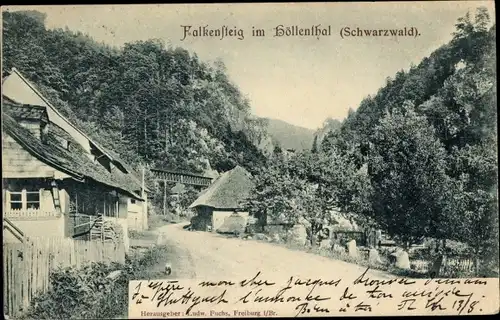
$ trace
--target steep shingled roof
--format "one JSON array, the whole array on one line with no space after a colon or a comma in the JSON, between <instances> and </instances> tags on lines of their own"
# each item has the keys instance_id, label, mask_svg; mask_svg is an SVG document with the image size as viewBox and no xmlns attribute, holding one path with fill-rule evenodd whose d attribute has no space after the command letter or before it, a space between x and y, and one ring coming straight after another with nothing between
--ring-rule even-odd
<instances>
[{"instance_id":1,"label":"steep shingled roof","mask_svg":"<svg viewBox=\"0 0 500 320\"><path fill-rule=\"evenodd\" d=\"M224 173L205 190L190 206L191 209L200 206L206 206L218 209L236 209L240 208L240 202L246 199L249 195L254 185L249 172L240 166L236 166L235 168Z\"/></svg>"},{"instance_id":2,"label":"steep shingled roof","mask_svg":"<svg viewBox=\"0 0 500 320\"><path fill-rule=\"evenodd\" d=\"M71 176L80 181L88 180L92 180L96 182L118 190L138 200L143 200L135 192L136 188L136 181L132 180L129 176L116 169L111 172L108 171L98 163L94 163L87 155L84 149L77 143L61 128L52 123L44 143L36 137L27 129L18 124L9 114L2 112L2 118L3 130L9 135L27 151L39 160ZM70 142L69 150L62 147L57 138L62 136Z\"/></svg>"},{"instance_id":3,"label":"steep shingled roof","mask_svg":"<svg viewBox=\"0 0 500 320\"><path fill-rule=\"evenodd\" d=\"M2 79L2 95L12 101L24 105L32 105L41 106L46 108L49 120L62 128L69 133L86 149L95 148L105 155L112 162L123 170L127 171L128 169L124 163L116 154L111 155L109 151L96 142L95 139L90 138L87 134L77 127L61 114L41 92L40 88L34 83L25 78L16 68L13 67L9 75Z\"/></svg>"},{"instance_id":4,"label":"steep shingled roof","mask_svg":"<svg viewBox=\"0 0 500 320\"><path fill-rule=\"evenodd\" d=\"M24 77L16 68L12 68L11 73L2 79L2 101L5 102L25 106L37 106L45 108L49 121L57 125L61 128L65 135L77 136L76 140L82 147L88 151L94 147L109 158L111 162L121 170L130 175L130 179L134 180L136 184L134 191L140 191L142 183L140 178L141 174L132 169L126 162L122 160L118 154L106 148L99 144L92 138L62 115L58 110L44 95L47 94L42 87ZM152 187L145 184L145 191L150 192Z\"/></svg>"},{"instance_id":5,"label":"steep shingled roof","mask_svg":"<svg viewBox=\"0 0 500 320\"><path fill-rule=\"evenodd\" d=\"M122 165L126 170L131 179L136 182L135 190L140 192L142 185L141 179L142 173L137 171L133 168L127 163L122 160L120 160ZM110 155L116 159L120 159L120 156L115 152L109 149L107 149L107 151ZM145 192L151 192L152 188L152 186L148 185L145 181L144 188Z\"/></svg>"}]
</instances>

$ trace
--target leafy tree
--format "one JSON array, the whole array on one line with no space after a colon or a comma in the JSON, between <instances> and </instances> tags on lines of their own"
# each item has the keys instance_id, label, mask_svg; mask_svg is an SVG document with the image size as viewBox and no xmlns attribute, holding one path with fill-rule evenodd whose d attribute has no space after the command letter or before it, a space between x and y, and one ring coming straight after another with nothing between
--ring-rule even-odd
<instances>
[{"instance_id":1,"label":"leafy tree","mask_svg":"<svg viewBox=\"0 0 500 320\"><path fill-rule=\"evenodd\" d=\"M497 193L498 183L497 179L498 173L497 151L488 144L472 146L468 146L462 149L455 148L450 156L451 171L459 177L453 179L449 191L452 197L447 209L451 212L453 232L449 238L470 244L476 255L488 258L488 260L498 263L498 214Z\"/></svg>"},{"instance_id":2,"label":"leafy tree","mask_svg":"<svg viewBox=\"0 0 500 320\"><path fill-rule=\"evenodd\" d=\"M311 152L313 153L317 153L318 151L318 136L316 135L315 134L312 147Z\"/></svg>"},{"instance_id":3,"label":"leafy tree","mask_svg":"<svg viewBox=\"0 0 500 320\"><path fill-rule=\"evenodd\" d=\"M291 157L275 156L267 167L263 167L254 178L255 182L255 190L251 193L252 197L243 204L264 223L267 219L294 224L304 218L310 226L309 230L311 243L315 245L315 236L324 223L335 223L331 211L335 209L356 214L358 221L365 221L364 217L370 209L366 194L369 190L369 183L367 183L367 175L357 169L348 157L332 152L328 154L320 153L302 152Z\"/></svg>"},{"instance_id":4,"label":"leafy tree","mask_svg":"<svg viewBox=\"0 0 500 320\"><path fill-rule=\"evenodd\" d=\"M277 221L284 223L296 223L300 217L304 208L302 207L300 198L304 191L304 180L300 179L292 174L287 168L288 165L286 160L277 158L267 168L263 168L253 177L255 185L255 190L251 193L251 197L245 201L244 206L250 209L250 212L258 218L261 224L265 224L267 220Z\"/></svg>"},{"instance_id":5,"label":"leafy tree","mask_svg":"<svg viewBox=\"0 0 500 320\"><path fill-rule=\"evenodd\" d=\"M379 89L376 95L366 97L355 112L351 111L338 131L329 133L321 142L321 153L333 152L346 156L360 168L365 163L369 164L369 180L373 190L362 191L370 198L367 208L371 205L375 216L396 234L402 235L407 229L409 238L416 238L421 235L454 239L468 243L479 252L497 247L486 243L498 242L498 231L486 226L487 221L498 221L498 215L494 210L497 197L496 163L491 151L496 154L497 115L496 98L496 45L495 26L491 27L487 10L480 7L474 15L469 13L458 20L452 41L437 50L407 71L400 71L392 78L388 78L385 86ZM409 155L421 152L420 156L412 160ZM399 128L394 119L399 119L403 127ZM420 159L427 154L429 163ZM426 204L418 200L426 198ZM418 169L419 165L429 170ZM407 124L411 129L403 129ZM415 194L407 192L415 189ZM405 210L412 207L419 209Z\"/></svg>"},{"instance_id":6,"label":"leafy tree","mask_svg":"<svg viewBox=\"0 0 500 320\"><path fill-rule=\"evenodd\" d=\"M423 236L442 238L448 235L446 225L448 217L444 215L444 206L446 202L443 192L448 186L448 178L446 174L446 152L435 136L434 129L430 126L425 118L416 114L411 103L406 103L403 110L396 109L385 116L375 130L373 147L368 162L373 191L371 199L373 206L373 215L376 221L386 228L390 234L401 238L405 246L409 246Z\"/></svg>"}]
</instances>

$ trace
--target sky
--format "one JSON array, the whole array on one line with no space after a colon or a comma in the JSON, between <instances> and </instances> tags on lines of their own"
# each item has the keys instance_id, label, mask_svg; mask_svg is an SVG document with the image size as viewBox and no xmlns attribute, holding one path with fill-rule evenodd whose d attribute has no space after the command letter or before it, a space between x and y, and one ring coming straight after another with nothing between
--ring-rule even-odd
<instances>
[{"instance_id":1,"label":"sky","mask_svg":"<svg viewBox=\"0 0 500 320\"><path fill-rule=\"evenodd\" d=\"M253 112L257 116L274 118L315 130L329 117L341 120L346 117L349 108L356 109L363 98L378 91L385 83L387 77L393 77L397 71L409 68L412 63L417 64L436 49L451 40L457 18L480 6L488 7L494 21L494 1L448 1L436 2L418 1L420 2L312 3L209 4L109 5L4 7L4 10L37 10L47 14L46 23L47 28L67 28L87 34L98 41L120 47L129 42L154 38L161 39L167 44L182 47L196 53L201 60L208 61L223 60L231 79L250 100ZM372 37L341 36L341 30L374 29L405 29L416 28L419 37L392 36ZM275 28L280 25L307 28L316 25L331 31L329 35L314 37L301 36L275 37ZM219 29L225 26L229 29L242 30L245 39L241 40L236 36L220 37L187 36L184 40L184 26L191 26L191 31L204 26L210 29ZM265 36L252 37L252 28L264 29Z\"/></svg>"}]
</instances>

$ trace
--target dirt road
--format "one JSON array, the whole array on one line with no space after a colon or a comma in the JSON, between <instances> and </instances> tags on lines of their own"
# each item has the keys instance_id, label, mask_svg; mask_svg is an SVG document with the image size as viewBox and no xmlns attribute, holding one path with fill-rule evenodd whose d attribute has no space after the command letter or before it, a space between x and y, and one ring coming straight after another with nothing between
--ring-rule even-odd
<instances>
[{"instance_id":1,"label":"dirt road","mask_svg":"<svg viewBox=\"0 0 500 320\"><path fill-rule=\"evenodd\" d=\"M362 274L367 269L357 265L304 252L292 250L272 244L234 238L227 238L213 233L182 230L182 224L172 224L160 228L155 231L161 235L160 242L169 246L175 247L175 255L170 262L173 268L173 277L190 278L216 279L222 275L231 278L247 277L261 270L263 274L271 272L283 272L291 275L316 276L333 276L341 278L354 278ZM381 279L394 278L390 274L370 269L367 275Z\"/></svg>"}]
</instances>

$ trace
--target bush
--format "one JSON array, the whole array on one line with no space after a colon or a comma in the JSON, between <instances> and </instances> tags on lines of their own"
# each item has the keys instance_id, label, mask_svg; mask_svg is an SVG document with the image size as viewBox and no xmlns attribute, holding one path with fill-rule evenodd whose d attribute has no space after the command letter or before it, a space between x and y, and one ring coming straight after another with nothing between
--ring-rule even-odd
<instances>
[{"instance_id":1,"label":"bush","mask_svg":"<svg viewBox=\"0 0 500 320\"><path fill-rule=\"evenodd\" d=\"M51 273L49 279L51 287L49 291L34 298L30 307L26 315L27 318L46 319L65 319L88 318L97 318L101 312L94 307L97 301L104 299L106 294L114 285L112 281L106 277L111 271L118 270L121 266L117 264L91 263L77 269L72 267L56 270Z\"/></svg>"},{"instance_id":2,"label":"bush","mask_svg":"<svg viewBox=\"0 0 500 320\"><path fill-rule=\"evenodd\" d=\"M167 258L169 251L167 247L155 247L142 254L137 254L127 257L125 264L113 263L109 264L101 263L89 263L79 269L72 267L54 270L50 276L50 289L45 293L38 295L33 299L29 308L22 319L101 319L122 318L126 317L128 306L128 285L130 280L139 279L146 279L165 276L161 274L161 262ZM122 270L120 276L114 280L109 279L107 275L116 270Z\"/></svg>"}]
</instances>

